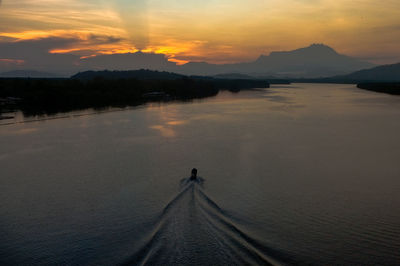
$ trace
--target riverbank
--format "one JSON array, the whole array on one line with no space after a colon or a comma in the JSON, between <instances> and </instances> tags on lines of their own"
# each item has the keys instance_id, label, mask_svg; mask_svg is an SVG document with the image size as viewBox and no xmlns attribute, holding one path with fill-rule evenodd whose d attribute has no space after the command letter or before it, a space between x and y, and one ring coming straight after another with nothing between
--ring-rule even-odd
<instances>
[{"instance_id":1,"label":"riverbank","mask_svg":"<svg viewBox=\"0 0 400 266\"><path fill-rule=\"evenodd\" d=\"M359 83L361 84L357 84L357 86L358 88L372 91L390 94L395 95L400 95L400 83Z\"/></svg>"},{"instance_id":2,"label":"riverbank","mask_svg":"<svg viewBox=\"0 0 400 266\"><path fill-rule=\"evenodd\" d=\"M100 109L110 107L121 107L136 106L149 102L172 101L176 100L183 101L214 96L221 90L239 91L244 89L261 88L269 87L268 82L260 80L229 80L205 78L196 78L180 77L176 79L157 79L157 77L150 79L122 78L110 79L99 76L84 80L75 78L65 79L0 79L0 96L1 102L0 109L0 113L18 110L22 111L26 115L31 116L45 114L52 114L90 108Z\"/></svg>"}]
</instances>

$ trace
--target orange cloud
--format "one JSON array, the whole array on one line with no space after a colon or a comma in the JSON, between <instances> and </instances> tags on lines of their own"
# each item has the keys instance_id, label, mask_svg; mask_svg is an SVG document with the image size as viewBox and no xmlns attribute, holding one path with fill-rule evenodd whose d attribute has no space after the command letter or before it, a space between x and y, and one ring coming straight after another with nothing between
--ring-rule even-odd
<instances>
[{"instance_id":1,"label":"orange cloud","mask_svg":"<svg viewBox=\"0 0 400 266\"><path fill-rule=\"evenodd\" d=\"M15 40L13 41L36 40L48 38L58 38L67 39L69 38L74 39L78 39L82 41L90 41L94 36L108 36L106 35L95 31L81 30L30 30L32 31L10 32L0 32L0 37L5 37L10 38ZM115 36L110 34L109 36Z\"/></svg>"},{"instance_id":2,"label":"orange cloud","mask_svg":"<svg viewBox=\"0 0 400 266\"><path fill-rule=\"evenodd\" d=\"M91 45L77 44L77 46L69 48L59 49L58 48L50 50L49 53L54 54L70 54L68 53L85 54L80 58L85 58L92 57L98 55L117 54L134 53L139 51L139 50L135 48L130 46L129 44L127 45L122 44L120 45L106 45L108 44L101 45L97 45L95 44Z\"/></svg>"},{"instance_id":3,"label":"orange cloud","mask_svg":"<svg viewBox=\"0 0 400 266\"><path fill-rule=\"evenodd\" d=\"M181 59L177 56L184 54L200 55L200 48L207 42L198 40L190 41L181 41L172 39L164 40L164 41L158 45L152 45L141 51L147 53L165 54L168 60L168 61L176 63L179 65L181 65L189 62L189 60Z\"/></svg>"},{"instance_id":4,"label":"orange cloud","mask_svg":"<svg viewBox=\"0 0 400 266\"><path fill-rule=\"evenodd\" d=\"M3 63L7 65L22 65L26 62L24 60L10 59L1 59L0 57L0 63Z\"/></svg>"},{"instance_id":5,"label":"orange cloud","mask_svg":"<svg viewBox=\"0 0 400 266\"><path fill-rule=\"evenodd\" d=\"M174 57L170 57L169 59L168 57L168 61L175 63L178 65L183 65L190 62L189 60L184 60L178 59Z\"/></svg>"}]
</instances>

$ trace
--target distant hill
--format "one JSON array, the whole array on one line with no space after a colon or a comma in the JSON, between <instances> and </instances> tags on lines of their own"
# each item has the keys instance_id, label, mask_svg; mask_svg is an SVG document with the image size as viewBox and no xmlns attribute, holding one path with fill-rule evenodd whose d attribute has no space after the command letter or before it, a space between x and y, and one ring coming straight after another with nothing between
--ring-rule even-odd
<instances>
[{"instance_id":1,"label":"distant hill","mask_svg":"<svg viewBox=\"0 0 400 266\"><path fill-rule=\"evenodd\" d=\"M0 73L0 77L5 78L56 78L61 76L53 73L51 73L38 71L32 70L14 70L16 71L11 71Z\"/></svg>"},{"instance_id":2,"label":"distant hill","mask_svg":"<svg viewBox=\"0 0 400 266\"><path fill-rule=\"evenodd\" d=\"M105 69L121 71L147 69L152 70L172 72L190 76L204 76L227 75L221 78L236 79L246 79L248 75L251 78L275 78L279 79L296 78L315 78L330 77L340 75L345 75L360 70L370 68L376 65L344 55L338 53L332 48L323 44L314 44L306 47L290 51L280 51L272 52L268 55L261 55L255 60L243 63L227 64L212 64L204 62L192 62L182 65L178 65L169 61L169 57L163 54L147 53L142 52L98 55L93 57L83 58L79 58L79 56L70 54L46 54L46 57L35 56L33 61L26 61L25 69L32 69L51 72L64 73L60 76L69 76L74 73L90 70L100 71ZM24 70L19 70L0 74L3 77L59 77L60 75L44 72ZM9 69L10 65L0 65L0 71L7 71L19 69Z\"/></svg>"},{"instance_id":3,"label":"distant hill","mask_svg":"<svg viewBox=\"0 0 400 266\"><path fill-rule=\"evenodd\" d=\"M174 80L182 78L186 76L182 75L168 72L162 72L158 71L148 70L140 69L142 70L120 71L110 71L106 70L102 71L89 71L81 72L77 74L72 76L71 78L76 79L87 80L99 77L107 79L127 79L150 80L148 79L157 80Z\"/></svg>"},{"instance_id":4,"label":"distant hill","mask_svg":"<svg viewBox=\"0 0 400 266\"><path fill-rule=\"evenodd\" d=\"M214 78L223 79L254 79L255 77L248 75L237 73L228 73L226 74L218 74L214 76Z\"/></svg>"},{"instance_id":5,"label":"distant hill","mask_svg":"<svg viewBox=\"0 0 400 266\"><path fill-rule=\"evenodd\" d=\"M163 71L175 72L177 66L175 63L168 61L168 58L163 54L145 53L138 51L140 52L132 53L118 54L100 55L83 59L80 60L80 66L84 70L102 70L106 69L111 70L136 70L145 69Z\"/></svg>"},{"instance_id":6,"label":"distant hill","mask_svg":"<svg viewBox=\"0 0 400 266\"><path fill-rule=\"evenodd\" d=\"M350 74L334 77L335 78L343 80L348 80L360 82L364 81L383 82L391 82L400 81L400 63L395 64L380 66L369 69L360 70Z\"/></svg>"},{"instance_id":7,"label":"distant hill","mask_svg":"<svg viewBox=\"0 0 400 266\"><path fill-rule=\"evenodd\" d=\"M214 75L232 73L243 74L253 76L273 76L279 78L316 78L347 74L358 70L372 67L376 65L340 54L330 47L322 44L314 44L310 46L291 51L273 52L268 56L262 55L255 61L247 63L229 64L219 65L202 62L191 62L176 69L178 73L193 75Z\"/></svg>"},{"instance_id":8,"label":"distant hill","mask_svg":"<svg viewBox=\"0 0 400 266\"><path fill-rule=\"evenodd\" d=\"M164 72L141 69L143 70L119 71L110 71L106 70L102 71L88 71L79 73L71 77L71 79L77 79L81 81L95 82L99 78L105 80L100 80L100 82L120 81L122 79L130 79L131 83L135 80L148 81L155 81L166 82L175 81L186 82L189 84L193 82L213 87L214 89L228 90L236 92L245 89L264 88L268 88L271 82L264 79L251 78L246 79L242 78L218 78L207 76L194 76L196 75L188 76L168 72Z\"/></svg>"}]
</instances>

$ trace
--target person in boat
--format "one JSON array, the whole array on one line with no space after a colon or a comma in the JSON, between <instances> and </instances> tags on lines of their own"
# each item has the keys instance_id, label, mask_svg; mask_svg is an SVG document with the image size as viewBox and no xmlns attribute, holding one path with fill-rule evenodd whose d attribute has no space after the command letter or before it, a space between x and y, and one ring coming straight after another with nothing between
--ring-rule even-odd
<instances>
[{"instance_id":1,"label":"person in boat","mask_svg":"<svg viewBox=\"0 0 400 266\"><path fill-rule=\"evenodd\" d=\"M197 178L197 169L195 168L193 168L191 172L191 175L190 180L196 180Z\"/></svg>"}]
</instances>

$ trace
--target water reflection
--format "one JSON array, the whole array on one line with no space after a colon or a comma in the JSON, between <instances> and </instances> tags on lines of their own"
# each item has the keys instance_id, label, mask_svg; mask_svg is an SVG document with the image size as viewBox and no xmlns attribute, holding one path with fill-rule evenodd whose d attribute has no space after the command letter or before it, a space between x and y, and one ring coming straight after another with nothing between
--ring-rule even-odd
<instances>
[{"instance_id":1,"label":"water reflection","mask_svg":"<svg viewBox=\"0 0 400 266\"><path fill-rule=\"evenodd\" d=\"M39 128L21 128L17 129L5 128L5 129L0 131L0 136L3 135L3 136L7 135L11 136L18 135L28 135L35 132L39 131Z\"/></svg>"},{"instance_id":2,"label":"water reflection","mask_svg":"<svg viewBox=\"0 0 400 266\"><path fill-rule=\"evenodd\" d=\"M219 251L235 260L251 258L247 251L249 239L242 236L255 236L269 249L291 257L296 264L331 265L378 264L393 265L399 261L400 237L400 196L400 168L398 164L400 153L400 98L356 89L352 85L296 84L296 86L273 87L267 91L246 91L236 94L224 93L200 102L157 104L129 110L77 116L66 114L65 119L0 126L0 265L114 265L138 251L151 230L159 234L151 249L167 256L183 252L174 258L189 258L195 262L209 262L210 254L218 257ZM199 168L207 181L202 188L193 186L169 209L159 228L157 218L178 191L178 183L194 167ZM212 209L211 197L223 212ZM182 249L173 249L172 242ZM280 97L266 98L264 94Z\"/></svg>"},{"instance_id":3,"label":"water reflection","mask_svg":"<svg viewBox=\"0 0 400 266\"><path fill-rule=\"evenodd\" d=\"M162 137L169 138L176 138L178 133L177 127L187 124L189 120L181 120L180 107L182 106L176 105L168 105L170 106L158 105L154 106L150 105L148 111L152 114L151 118L153 121L155 117L158 124L150 125L149 128L158 131Z\"/></svg>"}]
</instances>

